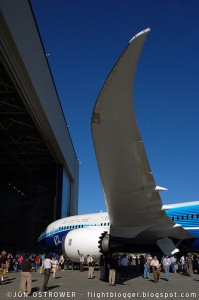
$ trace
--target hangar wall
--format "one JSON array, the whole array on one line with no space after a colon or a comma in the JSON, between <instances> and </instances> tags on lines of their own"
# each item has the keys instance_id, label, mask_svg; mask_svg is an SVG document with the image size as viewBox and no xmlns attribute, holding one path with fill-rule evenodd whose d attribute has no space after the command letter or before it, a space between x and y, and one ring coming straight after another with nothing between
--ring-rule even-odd
<instances>
[{"instance_id":1,"label":"hangar wall","mask_svg":"<svg viewBox=\"0 0 199 300\"><path fill-rule=\"evenodd\" d=\"M73 215L77 213L78 197L78 186L79 166L76 155L67 126L53 79L34 17L32 10L27 0L22 0L17 2L10 0L1 0L0 4L1 12L0 16L1 68L1 89L2 95L0 113L5 117L0 122L0 142L3 146L0 164L0 169L3 184L0 194L0 206L4 211L5 215L0 222L5 231L1 234L0 242L3 246L10 243L11 247L17 243L9 242L11 238L19 242L17 247L31 246L35 243L36 239L47 224L54 220L64 216L64 214ZM67 195L69 203L63 208L63 195ZM27 241L27 231L32 233ZM15 120L15 129L10 130ZM25 191L23 196L21 191Z\"/></svg>"}]
</instances>

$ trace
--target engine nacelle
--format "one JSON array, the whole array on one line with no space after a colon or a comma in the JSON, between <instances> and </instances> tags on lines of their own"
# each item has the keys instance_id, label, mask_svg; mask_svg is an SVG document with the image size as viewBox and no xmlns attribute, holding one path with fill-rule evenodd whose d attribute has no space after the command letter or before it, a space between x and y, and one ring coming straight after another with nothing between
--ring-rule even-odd
<instances>
[{"instance_id":1,"label":"engine nacelle","mask_svg":"<svg viewBox=\"0 0 199 300\"><path fill-rule=\"evenodd\" d=\"M75 229L70 231L64 238L62 242L62 250L64 255L68 257L71 261L75 262L79 262L79 253L84 255L85 259L88 254L93 256L97 258L99 258L100 254L101 254L100 249L100 238L104 230L99 230L95 228L78 228L80 229Z\"/></svg>"}]
</instances>

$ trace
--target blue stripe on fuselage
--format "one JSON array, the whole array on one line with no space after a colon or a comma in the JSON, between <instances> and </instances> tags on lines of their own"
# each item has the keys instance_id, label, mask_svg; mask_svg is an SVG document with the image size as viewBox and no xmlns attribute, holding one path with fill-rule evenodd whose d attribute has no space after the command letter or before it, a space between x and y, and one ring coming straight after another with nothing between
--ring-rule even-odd
<instances>
[{"instance_id":1,"label":"blue stripe on fuselage","mask_svg":"<svg viewBox=\"0 0 199 300\"><path fill-rule=\"evenodd\" d=\"M199 228L199 205L191 205L193 206L179 207L171 208L165 211L166 213L169 217L171 219L176 223L180 225L184 228L188 228L187 229L190 227L192 228L194 227ZM197 234L196 232L197 237L199 237ZM195 233L194 234L195 236Z\"/></svg>"},{"instance_id":2,"label":"blue stripe on fuselage","mask_svg":"<svg viewBox=\"0 0 199 300\"><path fill-rule=\"evenodd\" d=\"M47 248L50 250L52 250L56 249L61 250L62 241L65 236L66 235L72 230L77 230L80 228L95 227L99 228L103 227L100 225L88 224L84 224L83 227L75 227L77 225L73 225L74 227L75 228L63 229L57 228L57 229L46 232L45 232L40 236L38 240L38 244L42 247Z\"/></svg>"},{"instance_id":3,"label":"blue stripe on fuselage","mask_svg":"<svg viewBox=\"0 0 199 300\"><path fill-rule=\"evenodd\" d=\"M55 250L53 249L61 250L62 242L63 238L73 229L71 229L67 230L54 232L52 235L46 235L39 240L38 243L41 247L48 248L50 250Z\"/></svg>"},{"instance_id":4,"label":"blue stripe on fuselage","mask_svg":"<svg viewBox=\"0 0 199 300\"><path fill-rule=\"evenodd\" d=\"M193 235L196 239L195 240L191 246L191 249L194 250L199 248L199 205L188 205L186 206L170 208L164 212L169 216L170 220L171 219L176 223L180 225Z\"/></svg>"}]
</instances>

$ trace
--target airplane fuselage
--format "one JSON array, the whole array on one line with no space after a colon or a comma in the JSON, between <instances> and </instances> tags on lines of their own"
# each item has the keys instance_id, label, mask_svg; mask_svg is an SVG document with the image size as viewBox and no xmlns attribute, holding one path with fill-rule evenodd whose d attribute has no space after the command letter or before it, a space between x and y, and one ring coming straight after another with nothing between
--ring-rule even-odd
<instances>
[{"instance_id":1,"label":"airplane fuselage","mask_svg":"<svg viewBox=\"0 0 199 300\"><path fill-rule=\"evenodd\" d=\"M41 246L47 247L49 249L55 249L61 250L61 246L63 238L71 231L76 229L87 228L95 228L96 230L105 231L109 232L109 228L110 226L108 216L109 215L105 212L101 212L103 213L99 213L80 215L72 216L60 219L50 224L46 229L40 236L38 240Z\"/></svg>"},{"instance_id":2,"label":"airplane fuselage","mask_svg":"<svg viewBox=\"0 0 199 300\"><path fill-rule=\"evenodd\" d=\"M50 250L55 250L53 249L62 250L62 245L63 239L67 236L69 232L81 229L93 229L101 234L101 233L105 232L109 233L110 229L110 224L107 211L102 213L88 214L68 217L58 220L50 224L46 229L41 235L38 240L39 244L44 247ZM181 226L193 235L194 239L190 244L189 241L186 247L190 251L198 251L199 247L199 201L194 202L184 203L168 205L163 205L162 210L164 210L170 219Z\"/></svg>"}]
</instances>

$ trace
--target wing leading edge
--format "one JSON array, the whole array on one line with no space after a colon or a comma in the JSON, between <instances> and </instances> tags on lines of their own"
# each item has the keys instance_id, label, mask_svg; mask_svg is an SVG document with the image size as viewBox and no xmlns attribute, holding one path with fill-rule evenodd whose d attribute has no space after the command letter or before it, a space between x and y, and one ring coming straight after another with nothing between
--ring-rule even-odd
<instances>
[{"instance_id":1,"label":"wing leading edge","mask_svg":"<svg viewBox=\"0 0 199 300\"><path fill-rule=\"evenodd\" d=\"M163 189L156 186L150 167L139 130L137 124L133 106L132 95L134 78L138 62L145 40L150 29L146 29L133 37L118 60L107 78L99 95L93 111L91 124L93 141L99 170L103 188L111 226L110 230L111 236L116 236L134 238L143 232L151 228L153 233L155 226L163 233L157 235L163 237L168 235L168 231L161 230L162 223L168 223L169 228L169 234L172 238L172 232L171 228L175 225L166 215L162 209L162 202L160 198L159 191ZM176 237L176 227L174 234Z\"/></svg>"}]
</instances>

